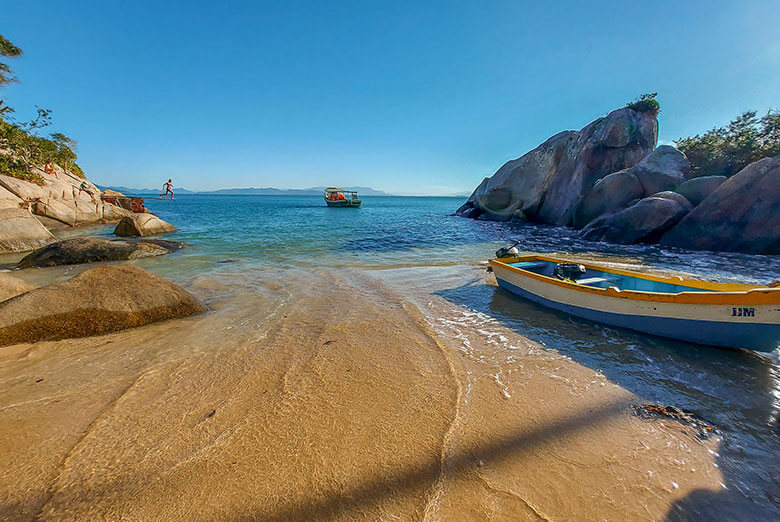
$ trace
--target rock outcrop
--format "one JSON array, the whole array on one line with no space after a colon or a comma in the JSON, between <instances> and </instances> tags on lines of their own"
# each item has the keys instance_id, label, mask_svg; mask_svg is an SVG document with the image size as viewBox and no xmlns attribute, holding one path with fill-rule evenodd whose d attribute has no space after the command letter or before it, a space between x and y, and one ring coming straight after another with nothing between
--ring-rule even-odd
<instances>
[{"instance_id":1,"label":"rock outcrop","mask_svg":"<svg viewBox=\"0 0 780 522\"><path fill-rule=\"evenodd\" d=\"M582 228L597 218L626 208L630 202L640 199L644 196L644 190L637 177L628 169L607 175L597 182L591 190L585 194L576 207L573 222L574 228Z\"/></svg>"},{"instance_id":2,"label":"rock outcrop","mask_svg":"<svg viewBox=\"0 0 780 522\"><path fill-rule=\"evenodd\" d=\"M128 237L137 236L145 236L156 235L171 232L178 230L177 228L152 214L146 213L132 213L121 220L114 231L115 235Z\"/></svg>"},{"instance_id":3,"label":"rock outcrop","mask_svg":"<svg viewBox=\"0 0 780 522\"><path fill-rule=\"evenodd\" d=\"M44 246L55 241L54 237L28 210L17 207L0 209L0 253L16 252L30 250Z\"/></svg>"},{"instance_id":4,"label":"rock outcrop","mask_svg":"<svg viewBox=\"0 0 780 522\"><path fill-rule=\"evenodd\" d=\"M676 188L676 192L684 196L695 206L699 204L724 182L728 179L724 176L705 176L689 179Z\"/></svg>"},{"instance_id":5,"label":"rock outcrop","mask_svg":"<svg viewBox=\"0 0 780 522\"><path fill-rule=\"evenodd\" d=\"M608 175L598 181L580 200L575 209L572 225L576 228L582 228L598 217L616 212L625 208L642 198L673 189L684 181L684 177L690 168L690 164L684 154L669 146L661 146L651 152L637 164L632 167Z\"/></svg>"},{"instance_id":6,"label":"rock outcrop","mask_svg":"<svg viewBox=\"0 0 780 522\"><path fill-rule=\"evenodd\" d=\"M687 174L690 170L690 163L684 154L672 146L662 145L650 153L632 169L642 186L645 195L650 195L659 192L672 190L684 181Z\"/></svg>"},{"instance_id":7,"label":"rock outcrop","mask_svg":"<svg viewBox=\"0 0 780 522\"><path fill-rule=\"evenodd\" d=\"M35 341L89 336L103 334L158 321L183 317L204 311L203 306L189 293L172 283L137 267L125 266L106 266L91 269L67 281L29 291L12 299L0 303L0 346Z\"/></svg>"},{"instance_id":8,"label":"rock outcrop","mask_svg":"<svg viewBox=\"0 0 780 522\"><path fill-rule=\"evenodd\" d=\"M552 137L538 147L519 158L506 163L491 177L484 180L456 214L473 218L508 220L519 209L529 220L562 225L571 225L575 206L582 196L600 179L609 174L634 166L654 149L657 139L657 122L654 115L624 108L610 112L606 117L596 120L579 131L564 131Z\"/></svg>"},{"instance_id":9,"label":"rock outcrop","mask_svg":"<svg viewBox=\"0 0 780 522\"><path fill-rule=\"evenodd\" d=\"M34 251L27 255L17 264L17 268L46 267L97 262L118 261L158 256L166 254L173 249L153 242L130 242L118 240L113 241L101 238L87 237L79 237L56 242Z\"/></svg>"},{"instance_id":10,"label":"rock outcrop","mask_svg":"<svg viewBox=\"0 0 780 522\"><path fill-rule=\"evenodd\" d=\"M594 241L606 241L623 244L644 243L654 243L668 230L682 219L689 210L673 199L652 196L641 200L635 204L616 213L600 217L593 221L580 231L579 236L584 239Z\"/></svg>"},{"instance_id":11,"label":"rock outcrop","mask_svg":"<svg viewBox=\"0 0 780 522\"><path fill-rule=\"evenodd\" d=\"M660 244L690 249L770 254L780 254L780 156L754 162L721 184L678 224L663 236Z\"/></svg>"},{"instance_id":12,"label":"rock outcrop","mask_svg":"<svg viewBox=\"0 0 780 522\"><path fill-rule=\"evenodd\" d=\"M85 224L117 222L130 213L116 205L101 200L101 192L93 183L55 165L53 173L47 173L39 169L32 169L43 180L42 185L0 174L0 209L27 209L39 218L40 222L53 228ZM15 241L5 245L12 245L9 251L22 251L41 246L41 243L35 243L35 236L29 236L29 246L18 233ZM4 237L0 232L0 243Z\"/></svg>"},{"instance_id":13,"label":"rock outcrop","mask_svg":"<svg viewBox=\"0 0 780 522\"><path fill-rule=\"evenodd\" d=\"M0 185L0 210L7 208L20 208L23 206L23 202L16 196L5 188Z\"/></svg>"},{"instance_id":14,"label":"rock outcrop","mask_svg":"<svg viewBox=\"0 0 780 522\"><path fill-rule=\"evenodd\" d=\"M35 285L32 285L18 278L5 273L0 272L0 302L4 301L13 297L37 288Z\"/></svg>"}]
</instances>

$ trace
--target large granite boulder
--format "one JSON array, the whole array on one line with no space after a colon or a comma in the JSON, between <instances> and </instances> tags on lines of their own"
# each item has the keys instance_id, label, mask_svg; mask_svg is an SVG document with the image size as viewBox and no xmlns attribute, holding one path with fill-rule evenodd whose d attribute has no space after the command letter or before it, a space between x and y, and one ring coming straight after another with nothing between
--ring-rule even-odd
<instances>
[{"instance_id":1,"label":"large granite boulder","mask_svg":"<svg viewBox=\"0 0 780 522\"><path fill-rule=\"evenodd\" d=\"M595 219L603 215L615 212L627 207L629 203L644 196L644 191L637 177L628 168L618 172L610 174L598 181L595 185L579 202L574 212L573 224L574 228L582 228Z\"/></svg>"},{"instance_id":2,"label":"large granite boulder","mask_svg":"<svg viewBox=\"0 0 780 522\"><path fill-rule=\"evenodd\" d=\"M167 254L171 249L159 244L151 242L141 242L113 241L101 238L87 237L79 237L59 241L34 251L27 255L17 264L17 268L45 267L96 262L118 261L151 257Z\"/></svg>"},{"instance_id":3,"label":"large granite boulder","mask_svg":"<svg viewBox=\"0 0 780 522\"><path fill-rule=\"evenodd\" d=\"M684 154L673 147L664 145L657 148L632 167L607 175L596 183L580 200L575 209L572 225L576 228L582 228L598 217L624 209L643 197L647 197L660 193L666 193L684 181L684 177L690 168L690 164ZM683 206L688 206L688 202L680 201Z\"/></svg>"},{"instance_id":4,"label":"large granite boulder","mask_svg":"<svg viewBox=\"0 0 780 522\"><path fill-rule=\"evenodd\" d=\"M114 234L120 236L145 236L162 234L178 230L176 227L166 222L153 214L145 213L132 213L122 219L114 230Z\"/></svg>"},{"instance_id":5,"label":"large granite boulder","mask_svg":"<svg viewBox=\"0 0 780 522\"><path fill-rule=\"evenodd\" d=\"M724 176L703 176L690 179L677 187L676 191L687 198L694 206L699 204L724 182L728 179Z\"/></svg>"},{"instance_id":6,"label":"large granite boulder","mask_svg":"<svg viewBox=\"0 0 780 522\"><path fill-rule=\"evenodd\" d=\"M54 237L28 210L20 208L6 208L0 210L0 253L21 252L41 247L55 241Z\"/></svg>"},{"instance_id":7,"label":"large granite boulder","mask_svg":"<svg viewBox=\"0 0 780 522\"><path fill-rule=\"evenodd\" d=\"M662 198L669 199L675 201L681 205L686 211L692 210L693 206L689 200L682 195L674 191L663 191L651 195L650 197L657 198Z\"/></svg>"},{"instance_id":8,"label":"large granite boulder","mask_svg":"<svg viewBox=\"0 0 780 522\"><path fill-rule=\"evenodd\" d=\"M0 185L0 209L11 208L20 208L22 205L22 200L12 193Z\"/></svg>"},{"instance_id":9,"label":"large granite boulder","mask_svg":"<svg viewBox=\"0 0 780 522\"><path fill-rule=\"evenodd\" d=\"M730 251L758 254L780 254L780 156L753 162L721 184L678 224L663 236L660 242L662 245L701 250Z\"/></svg>"},{"instance_id":10,"label":"large granite boulder","mask_svg":"<svg viewBox=\"0 0 780 522\"><path fill-rule=\"evenodd\" d=\"M457 216L480 217L486 213L501 219L514 214L515 210L521 210L530 220L567 226L572 222L575 206L585 192L589 191L598 180L609 174L635 165L652 151L657 141L657 121L654 115L627 108L611 111L607 116L594 121L579 131L565 131L555 135L536 148L517 159L506 163L491 177L483 181L463 206L456 211ZM481 206L482 197L498 189L506 191L512 196L504 209L486 209Z\"/></svg>"},{"instance_id":11,"label":"large granite boulder","mask_svg":"<svg viewBox=\"0 0 780 522\"><path fill-rule=\"evenodd\" d=\"M80 337L103 334L158 321L183 317L204 311L203 306L190 294L176 285L137 267L125 266L106 266L90 269L67 281L29 291L12 299L0 303L0 346L42 340Z\"/></svg>"},{"instance_id":12,"label":"large granite boulder","mask_svg":"<svg viewBox=\"0 0 780 522\"><path fill-rule=\"evenodd\" d=\"M667 145L661 145L640 161L632 170L638 179L646 196L659 192L672 190L685 181L685 177L690 170L690 163L684 154L674 147Z\"/></svg>"},{"instance_id":13,"label":"large granite boulder","mask_svg":"<svg viewBox=\"0 0 780 522\"><path fill-rule=\"evenodd\" d=\"M9 274L0 272L0 302L4 301L13 297L29 291L37 287Z\"/></svg>"},{"instance_id":14,"label":"large granite boulder","mask_svg":"<svg viewBox=\"0 0 780 522\"><path fill-rule=\"evenodd\" d=\"M67 205L60 200L50 198L42 201L36 201L32 203L32 210L34 214L57 221L66 225L73 226L78 222L76 209L72 206Z\"/></svg>"},{"instance_id":15,"label":"large granite boulder","mask_svg":"<svg viewBox=\"0 0 780 522\"><path fill-rule=\"evenodd\" d=\"M127 214L117 206L101 201L101 191L89 181L55 165L55 174L50 174L38 169L32 169L44 180L41 185L0 174L0 188L10 193L29 206L33 213L69 225L86 224L118 221ZM4 194L0 193L0 201ZM4 205L0 202L0 208Z\"/></svg>"},{"instance_id":16,"label":"large granite boulder","mask_svg":"<svg viewBox=\"0 0 780 522\"><path fill-rule=\"evenodd\" d=\"M597 218L580 231L579 236L584 239L594 241L605 241L622 244L645 243L654 243L668 230L682 219L688 210L675 200L662 197L648 197L627 208L616 213Z\"/></svg>"}]
</instances>

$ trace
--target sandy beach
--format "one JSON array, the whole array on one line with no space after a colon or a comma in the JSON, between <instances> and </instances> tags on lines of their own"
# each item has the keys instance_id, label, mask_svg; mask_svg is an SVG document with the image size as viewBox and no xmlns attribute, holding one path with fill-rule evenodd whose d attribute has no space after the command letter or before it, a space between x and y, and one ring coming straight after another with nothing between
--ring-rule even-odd
<instances>
[{"instance_id":1,"label":"sandy beach","mask_svg":"<svg viewBox=\"0 0 780 522\"><path fill-rule=\"evenodd\" d=\"M488 335L473 343L446 333L446 325L427 314L435 306L463 314L474 313L439 295L410 291L403 297L397 290L409 271L320 270L286 270L283 280L260 269L237 278L229 271L193 279L187 287L211 309L207 314L98 337L17 345L0 350L0 467L5 470L0 489L0 517L7 519L237 519L298 520L314 518L431 520L476 519L615 520L664 518L678 501L696 490L720 491L722 478L714 458L718 439L700 440L693 429L670 419L641 419L633 411L644 400L609 380L604 375L500 326L491 333L511 337L511 356ZM493 284L481 266L467 269L475 284Z\"/></svg>"}]
</instances>

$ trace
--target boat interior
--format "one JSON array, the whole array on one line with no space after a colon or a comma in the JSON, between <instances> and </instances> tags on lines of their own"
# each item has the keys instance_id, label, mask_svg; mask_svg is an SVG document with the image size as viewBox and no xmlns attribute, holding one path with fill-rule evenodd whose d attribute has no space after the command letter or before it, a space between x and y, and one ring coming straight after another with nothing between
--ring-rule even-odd
<instances>
[{"instance_id":1,"label":"boat interior","mask_svg":"<svg viewBox=\"0 0 780 522\"><path fill-rule=\"evenodd\" d=\"M658 293L703 292L719 291L712 288L699 288L669 281L661 281L623 274L604 271L585 266L585 272L570 280L580 285L598 288L616 287L621 290L627 290ZM511 266L543 276L560 279L554 276L555 267L561 262L539 259L533 259L507 263Z\"/></svg>"}]
</instances>

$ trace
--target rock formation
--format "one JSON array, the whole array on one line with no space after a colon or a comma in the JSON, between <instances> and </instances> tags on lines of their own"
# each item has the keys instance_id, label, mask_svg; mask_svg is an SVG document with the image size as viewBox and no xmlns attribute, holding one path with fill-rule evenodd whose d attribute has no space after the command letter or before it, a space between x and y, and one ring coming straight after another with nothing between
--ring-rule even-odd
<instances>
[{"instance_id":1,"label":"rock formation","mask_svg":"<svg viewBox=\"0 0 780 522\"><path fill-rule=\"evenodd\" d=\"M178 230L177 228L154 215L146 213L142 214L136 213L132 213L122 219L114 230L114 234L120 236L145 236L161 234L171 232Z\"/></svg>"},{"instance_id":2,"label":"rock formation","mask_svg":"<svg viewBox=\"0 0 780 522\"><path fill-rule=\"evenodd\" d=\"M100 238L88 237L79 237L59 241L34 251L27 255L18 263L17 268L45 267L96 262L117 261L135 259L158 256L166 254L176 247L169 248L154 242L130 242L118 240L114 241Z\"/></svg>"},{"instance_id":3,"label":"rock formation","mask_svg":"<svg viewBox=\"0 0 780 522\"><path fill-rule=\"evenodd\" d=\"M37 287L26 282L18 278L5 273L0 272L0 302L4 301L13 297L29 291Z\"/></svg>"},{"instance_id":4,"label":"rock formation","mask_svg":"<svg viewBox=\"0 0 780 522\"><path fill-rule=\"evenodd\" d=\"M25 342L89 336L112 332L157 321L183 317L204 311L203 306L185 290L170 282L137 267L125 266L105 266L91 269L67 281L32 290L0 303L0 346Z\"/></svg>"},{"instance_id":5,"label":"rock formation","mask_svg":"<svg viewBox=\"0 0 780 522\"><path fill-rule=\"evenodd\" d=\"M4 175L0 173L0 210L14 209L13 212L0 216L0 253L30 250L54 240L43 225L55 228L60 226L72 226L84 224L116 222L120 220L130 212L118 206L101 201L101 191L88 180L79 177L55 165L53 174L47 173L39 169L33 169L43 181L41 185ZM13 224L5 222L12 217L15 220ZM37 227L32 224L36 219L39 223ZM24 209L25 215L20 214L19 209ZM26 222L22 228L18 225Z\"/></svg>"},{"instance_id":6,"label":"rock formation","mask_svg":"<svg viewBox=\"0 0 780 522\"><path fill-rule=\"evenodd\" d=\"M691 177L691 165L683 153L668 144L654 149L657 133L657 122L652 114L625 108L614 111L580 130L559 133L528 153L503 165L493 176L483 180L456 215L480 220L529 221L572 226L581 230L579 236L584 239L622 243L653 243L686 248L770 254L780 254L780 156L757 161L728 179L722 176Z\"/></svg>"},{"instance_id":7,"label":"rock formation","mask_svg":"<svg viewBox=\"0 0 780 522\"><path fill-rule=\"evenodd\" d=\"M725 181L728 179L724 176L704 176L691 179L681 184L675 191L685 197L695 206L699 204Z\"/></svg>"},{"instance_id":8,"label":"rock formation","mask_svg":"<svg viewBox=\"0 0 780 522\"><path fill-rule=\"evenodd\" d=\"M0 209L0 254L4 253L30 250L44 246L55 241L54 236L27 210L19 207Z\"/></svg>"},{"instance_id":9,"label":"rock formation","mask_svg":"<svg viewBox=\"0 0 780 522\"><path fill-rule=\"evenodd\" d=\"M552 137L535 149L504 165L491 177L484 180L456 214L474 218L509 220L516 210L521 210L529 220L560 225L571 225L575 206L582 196L600 179L609 174L635 165L654 149L657 138L657 122L654 115L622 107L594 121L579 131L564 131Z\"/></svg>"},{"instance_id":10,"label":"rock formation","mask_svg":"<svg viewBox=\"0 0 780 522\"><path fill-rule=\"evenodd\" d=\"M608 241L622 244L645 243L655 243L664 233L681 220L689 210L673 198L653 196L641 200L633 205L619 212L600 217L588 224L579 234L581 238L594 241Z\"/></svg>"},{"instance_id":11,"label":"rock formation","mask_svg":"<svg viewBox=\"0 0 780 522\"><path fill-rule=\"evenodd\" d=\"M691 249L771 254L780 254L780 155L752 163L720 185L698 205L676 226L662 237L660 243L664 245Z\"/></svg>"},{"instance_id":12,"label":"rock formation","mask_svg":"<svg viewBox=\"0 0 780 522\"><path fill-rule=\"evenodd\" d=\"M601 216L622 210L641 198L672 189L682 182L691 165L683 154L671 146L661 146L651 152L637 164L632 167L608 175L600 180L582 196L575 209L572 225L576 228L581 228Z\"/></svg>"}]
</instances>

